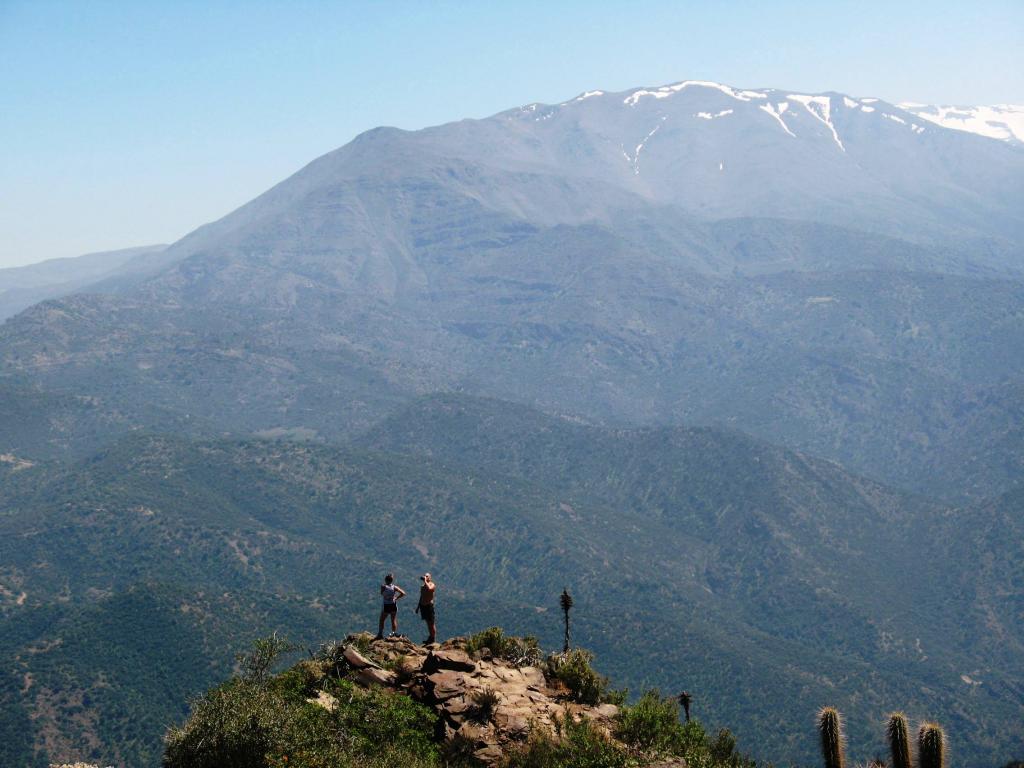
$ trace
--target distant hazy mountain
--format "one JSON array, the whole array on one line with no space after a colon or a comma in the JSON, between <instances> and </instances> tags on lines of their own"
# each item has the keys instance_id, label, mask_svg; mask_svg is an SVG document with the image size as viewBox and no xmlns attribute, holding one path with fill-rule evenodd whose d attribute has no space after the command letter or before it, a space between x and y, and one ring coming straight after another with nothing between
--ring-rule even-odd
<instances>
[{"instance_id":1,"label":"distant hazy mountain","mask_svg":"<svg viewBox=\"0 0 1024 768\"><path fill-rule=\"evenodd\" d=\"M242 208L147 259L146 270L99 285L107 297L75 297L34 307L0 328L0 375L37 404L47 397L76 397L89 414L48 421L49 451L91 445L103 434L159 424L188 424L190 433L306 430L332 440L363 427L417 393L453 388L514 399L606 423L719 423L835 459L885 482L948 496L975 497L1007 488L1019 478L1024 410L1017 381L1024 372L1021 235L1024 218L1024 152L1008 144L916 121L909 112L877 100L687 82L614 94L593 91L561 105L535 105L416 132L376 129L318 160Z\"/></svg>"},{"instance_id":2,"label":"distant hazy mountain","mask_svg":"<svg viewBox=\"0 0 1024 768\"><path fill-rule=\"evenodd\" d=\"M1024 145L1024 106L1007 104L987 106L940 106L928 105L911 102L899 103L901 108L930 122L945 127L968 132L1018 145Z\"/></svg>"},{"instance_id":3,"label":"distant hazy mountain","mask_svg":"<svg viewBox=\"0 0 1024 768\"><path fill-rule=\"evenodd\" d=\"M159 253L167 246L153 245L84 255L79 257L54 259L22 267L0 269L0 321L13 315L25 308L41 301L66 295L79 291L126 271L130 272L134 262L141 256Z\"/></svg>"},{"instance_id":4,"label":"distant hazy mountain","mask_svg":"<svg viewBox=\"0 0 1024 768\"><path fill-rule=\"evenodd\" d=\"M481 120L468 120L413 132L387 128L374 129L320 159L223 220L201 228L171 248L172 255L245 253L248 260L278 257L321 274L326 259L336 282L352 279L397 290L424 277L409 252L492 226L510 238L526 223L536 227L590 223L615 227L643 212L642 234L672 243L693 218L778 218L846 226L930 244L971 246L961 257L973 265L1020 271L1019 250L1024 234L1024 154L1006 145L923 123L900 107L875 99L855 99L838 94L803 94L771 89L743 90L712 83L686 81L675 85L616 93L592 91L558 105L531 104ZM743 263L705 264L686 242L681 266L698 270L744 268ZM966 265L949 253L929 263L946 271L963 271ZM838 267L866 267L854 253L844 253ZM1010 253L990 254L975 241L1010 247ZM775 269L791 268L785 260L772 263Z\"/></svg>"}]
</instances>

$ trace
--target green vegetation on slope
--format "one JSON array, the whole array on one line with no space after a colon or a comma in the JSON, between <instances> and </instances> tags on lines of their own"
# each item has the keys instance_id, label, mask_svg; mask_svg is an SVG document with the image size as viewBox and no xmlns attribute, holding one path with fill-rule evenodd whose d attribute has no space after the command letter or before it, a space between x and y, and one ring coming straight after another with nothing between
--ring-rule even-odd
<instances>
[{"instance_id":1,"label":"green vegetation on slope","mask_svg":"<svg viewBox=\"0 0 1024 768\"><path fill-rule=\"evenodd\" d=\"M277 655L259 649L285 650L286 645L273 636L256 642L257 650L240 658L245 671L197 697L185 722L167 733L163 768L343 768L350 766L456 767L477 765L470 751L460 751L458 738L439 744L437 713L403 694L375 687L364 689L338 675L334 662L316 656L273 676L267 674ZM568 713L555 719L555 732L533 727L526 741L508 752L501 764L506 768L640 768L662 759L679 757L695 768L755 768L755 762L738 754L731 733L724 729L711 739L697 721L680 724L675 703L650 690L635 704L620 708L611 739L584 718L577 720ZM589 665L593 655L581 650L576 663L587 668L585 677L601 678ZM524 645L519 637L506 639L514 645ZM325 706L317 700L326 693L329 705ZM561 680L553 666L552 675Z\"/></svg>"},{"instance_id":2,"label":"green vegetation on slope","mask_svg":"<svg viewBox=\"0 0 1024 768\"><path fill-rule=\"evenodd\" d=\"M442 636L513 621L548 647L562 647L562 619L556 597L567 584L574 595L573 636L597 652L606 671L635 691L654 686L693 691L697 714L712 727L728 723L765 758L808 759L810 740L780 723L807 722L806 702L830 701L850 715L850 745L866 747L878 740L871 723L899 704L913 717L931 713L949 724L956 755L1013 754L1020 746L1012 723L1019 708L1019 625L1011 622L1021 581L1019 561L981 554L1020 546L1010 497L997 531L985 527L985 513L954 512L895 494L825 463L717 430L607 430L583 427L494 401L442 398L425 401L351 449L312 443L133 438L69 467L44 463L8 473L0 491L0 655L14 675L3 682L4 721L32 723L16 743L20 762L96 755L98 760L146 765L159 748L159 731L146 724L174 716L173 708L222 677L233 653L262 629L278 628L308 644L339 626L376 623L376 580L392 569L406 588L414 574L430 570L441 583L439 616ZM91 713L63 742L53 740L53 721ZM149 712L134 731L109 716L137 706ZM181 637L174 652L152 643L155 632ZM407 611L399 628L410 633L423 629ZM957 530L957 521L971 522L970 537ZM105 688L104 675L117 675L117 685ZM146 590L177 597L146 598Z\"/></svg>"}]
</instances>

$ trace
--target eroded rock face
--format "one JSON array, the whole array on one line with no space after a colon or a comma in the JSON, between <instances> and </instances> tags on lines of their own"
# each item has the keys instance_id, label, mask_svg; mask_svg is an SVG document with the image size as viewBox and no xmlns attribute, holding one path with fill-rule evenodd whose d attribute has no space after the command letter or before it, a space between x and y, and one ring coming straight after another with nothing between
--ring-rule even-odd
<instances>
[{"instance_id":1,"label":"eroded rock face","mask_svg":"<svg viewBox=\"0 0 1024 768\"><path fill-rule=\"evenodd\" d=\"M510 747L525 741L534 727L554 730L554 719L568 716L578 719L584 716L608 732L619 707L610 704L590 707L568 701L565 690L548 682L541 669L534 667L517 668L504 660L492 659L490 653L466 654L464 639L457 638L426 649L404 638L392 638L371 642L369 654L360 654L353 645L355 638L350 637L344 656L351 668L350 678L362 685L379 685L401 691L434 709L439 717L439 731L448 741L458 740L470 746L476 758L488 765L497 765Z\"/></svg>"}]
</instances>

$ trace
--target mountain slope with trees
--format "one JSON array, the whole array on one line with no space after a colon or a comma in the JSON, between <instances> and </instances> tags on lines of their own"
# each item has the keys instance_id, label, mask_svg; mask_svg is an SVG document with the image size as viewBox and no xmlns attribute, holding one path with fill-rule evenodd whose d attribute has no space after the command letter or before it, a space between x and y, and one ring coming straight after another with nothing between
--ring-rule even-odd
<instances>
[{"instance_id":1,"label":"mountain slope with trees","mask_svg":"<svg viewBox=\"0 0 1024 768\"><path fill-rule=\"evenodd\" d=\"M537 633L548 648L560 642L557 595L566 584L573 589L577 638L600 654L608 671L635 690L650 685L695 691L705 722L728 724L766 759L810 757L804 734L777 725L807 720L806 702L833 701L851 714L851 743L868 744L875 716L895 706L947 716L958 752L967 759L1016 750L1009 724L1017 707L1019 624L1010 623L1021 574L976 571L966 555L989 546L997 563L1006 544L991 536L964 549L934 523L953 514L847 474L835 466L718 430L605 430L556 419L512 404L447 396L426 399L344 449L315 443L132 438L70 467L45 463L9 472L0 497L4 628L3 654L14 676L5 683L5 722L31 722L31 744L63 759L71 747L131 762L156 755L160 734L145 724L179 715L186 699L216 681L240 643L275 628L305 643L317 642L339 627L371 626L376 618L375 579L394 569L401 583L428 569L442 582L441 623L445 635L503 623ZM150 699L159 702L129 735L103 725ZM149 627L180 641L171 655L148 644ZM44 709L79 723L59 742ZM992 610L973 610L973 593L987 594ZM1001 641L981 627L1001 615ZM403 630L421 629L405 610ZM966 685L962 673L985 684ZM119 633L119 620L136 628Z\"/></svg>"}]
</instances>

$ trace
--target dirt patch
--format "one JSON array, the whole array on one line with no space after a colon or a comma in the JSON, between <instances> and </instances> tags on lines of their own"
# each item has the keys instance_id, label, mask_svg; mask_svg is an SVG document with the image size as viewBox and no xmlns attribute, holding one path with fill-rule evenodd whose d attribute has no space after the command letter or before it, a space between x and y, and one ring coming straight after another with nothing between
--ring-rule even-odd
<instances>
[{"instance_id":1,"label":"dirt patch","mask_svg":"<svg viewBox=\"0 0 1024 768\"><path fill-rule=\"evenodd\" d=\"M9 465L12 471L21 471L30 468L34 466L34 462L18 457L13 454L0 454L0 463Z\"/></svg>"}]
</instances>

